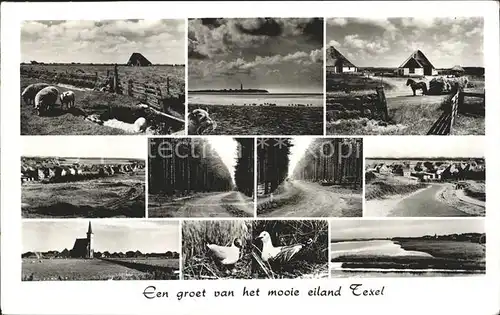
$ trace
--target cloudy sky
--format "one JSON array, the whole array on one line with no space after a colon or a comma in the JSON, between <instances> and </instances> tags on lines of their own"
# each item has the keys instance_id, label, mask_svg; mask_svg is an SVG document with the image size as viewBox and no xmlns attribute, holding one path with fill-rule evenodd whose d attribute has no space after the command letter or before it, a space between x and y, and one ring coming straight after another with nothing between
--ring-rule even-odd
<instances>
[{"instance_id":1,"label":"cloudy sky","mask_svg":"<svg viewBox=\"0 0 500 315\"><path fill-rule=\"evenodd\" d=\"M484 24L482 18L472 18L400 18L378 19L333 18L327 20L326 33L327 46L334 46L355 65L361 67L399 67L409 56L413 51L420 49L436 68L448 68L458 64L462 66L483 66L483 36Z\"/></svg>"},{"instance_id":2,"label":"cloudy sky","mask_svg":"<svg viewBox=\"0 0 500 315\"><path fill-rule=\"evenodd\" d=\"M45 136L43 137L26 137L22 143L22 154L25 156L65 157L72 157L113 158L139 158L146 159L148 152L146 138L139 136L131 136L127 137L119 136L108 136L104 137L88 136Z\"/></svg>"},{"instance_id":3,"label":"cloudy sky","mask_svg":"<svg viewBox=\"0 0 500 315\"><path fill-rule=\"evenodd\" d=\"M322 92L323 78L323 23L322 19L297 19L293 18L279 19L193 19L189 21L188 41L189 71L189 90L206 89L240 88L241 82L245 88L259 88L278 93Z\"/></svg>"},{"instance_id":4,"label":"cloudy sky","mask_svg":"<svg viewBox=\"0 0 500 315\"><path fill-rule=\"evenodd\" d=\"M374 238L403 237L414 237L437 234L442 235L458 233L468 233L472 232L481 233L485 233L484 219L455 219L453 220L360 220L342 220L332 221L330 225L330 236L332 240L337 239Z\"/></svg>"},{"instance_id":5,"label":"cloudy sky","mask_svg":"<svg viewBox=\"0 0 500 315\"><path fill-rule=\"evenodd\" d=\"M125 252L131 250L135 251L138 250L144 253L163 253L167 251L175 251L180 252L179 245L179 223L170 221L123 221L117 220L104 222L95 219L92 223L92 228L94 235L95 251ZM22 234L23 252L32 251L43 251L56 250L61 251L66 248L72 250L76 238L86 238L86 233L88 229L88 221L84 220L61 220L57 222L51 221L46 222L34 221L28 221L23 223Z\"/></svg>"},{"instance_id":6,"label":"cloudy sky","mask_svg":"<svg viewBox=\"0 0 500 315\"><path fill-rule=\"evenodd\" d=\"M485 143L483 137L474 137L474 140L471 140L459 137L433 137L432 141L429 141L429 137L413 137L409 138L405 136L391 136L389 141L384 137L371 137L364 142L364 150L366 158L375 157L467 157L484 157L485 153Z\"/></svg>"},{"instance_id":7,"label":"cloudy sky","mask_svg":"<svg viewBox=\"0 0 500 315\"><path fill-rule=\"evenodd\" d=\"M96 21L77 20L75 21L25 21L21 28L21 61L26 62L33 60L50 63L50 62L67 63L75 62L86 63L126 63L133 52L139 52L154 64L185 64L185 20L118 20Z\"/></svg>"}]
</instances>

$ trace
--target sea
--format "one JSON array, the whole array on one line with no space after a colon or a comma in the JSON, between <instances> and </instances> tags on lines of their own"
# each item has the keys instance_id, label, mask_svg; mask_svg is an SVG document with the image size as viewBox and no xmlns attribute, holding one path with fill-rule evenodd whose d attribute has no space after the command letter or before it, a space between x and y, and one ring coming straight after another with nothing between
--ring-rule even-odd
<instances>
[{"instance_id":1,"label":"sea","mask_svg":"<svg viewBox=\"0 0 500 315\"><path fill-rule=\"evenodd\" d=\"M357 278L382 277L411 277L415 276L419 277L460 276L475 275L467 271L457 270L431 269L389 269L367 268L342 268L342 262L330 262L331 273L331 277L336 278L352 277ZM371 240L367 241L348 241L331 243L331 259L341 256L349 255L350 256L357 255L364 256L368 255L387 256L426 256L433 257L429 254L424 252L414 251L408 251L403 249L397 244L389 240Z\"/></svg>"},{"instance_id":2,"label":"sea","mask_svg":"<svg viewBox=\"0 0 500 315\"><path fill-rule=\"evenodd\" d=\"M273 93L211 93L188 93L188 103L192 104L215 105L256 105L275 104L275 106L287 106L299 104L304 105L308 105L312 107L319 107L323 106L323 94L319 93L299 93L295 94Z\"/></svg>"}]
</instances>

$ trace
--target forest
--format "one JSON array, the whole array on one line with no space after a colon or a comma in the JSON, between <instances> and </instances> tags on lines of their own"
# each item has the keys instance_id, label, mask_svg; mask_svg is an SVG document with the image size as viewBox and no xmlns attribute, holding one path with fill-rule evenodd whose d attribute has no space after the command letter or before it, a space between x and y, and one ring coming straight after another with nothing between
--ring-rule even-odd
<instances>
[{"instance_id":1,"label":"forest","mask_svg":"<svg viewBox=\"0 0 500 315\"><path fill-rule=\"evenodd\" d=\"M296 179L314 182L320 182L324 185L347 185L352 184L354 189L362 186L362 170L363 164L362 139L358 138L315 138L312 142L302 158L294 169L293 178Z\"/></svg>"},{"instance_id":2,"label":"forest","mask_svg":"<svg viewBox=\"0 0 500 315\"><path fill-rule=\"evenodd\" d=\"M205 138L154 138L150 140L149 175L149 194L160 194L173 197L186 196L194 193L207 192L228 191L236 189L248 196L253 196L253 139L247 138L234 139L238 142L239 153L235 168L235 183L233 183L230 172L218 154Z\"/></svg>"},{"instance_id":3,"label":"forest","mask_svg":"<svg viewBox=\"0 0 500 315\"><path fill-rule=\"evenodd\" d=\"M293 145L290 138L262 138L262 145L258 145L257 154L258 184L263 186L265 195L275 191L282 182L287 178L288 173L290 149Z\"/></svg>"}]
</instances>

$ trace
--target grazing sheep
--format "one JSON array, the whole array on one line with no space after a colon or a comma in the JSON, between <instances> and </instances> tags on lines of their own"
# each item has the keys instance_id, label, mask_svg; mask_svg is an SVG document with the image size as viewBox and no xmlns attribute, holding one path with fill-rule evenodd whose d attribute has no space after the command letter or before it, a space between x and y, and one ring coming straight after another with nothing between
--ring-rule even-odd
<instances>
[{"instance_id":1,"label":"grazing sheep","mask_svg":"<svg viewBox=\"0 0 500 315\"><path fill-rule=\"evenodd\" d=\"M68 109L74 106L75 100L75 95L73 91L64 91L66 92L62 92L59 97L61 102L61 103L63 110L65 105L66 105Z\"/></svg>"},{"instance_id":2,"label":"grazing sheep","mask_svg":"<svg viewBox=\"0 0 500 315\"><path fill-rule=\"evenodd\" d=\"M37 93L35 97L35 108L37 111L38 115L40 115L45 112L49 110L50 110L50 108L56 104L59 94L59 92L57 88L53 86L49 86L44 88Z\"/></svg>"},{"instance_id":3,"label":"grazing sheep","mask_svg":"<svg viewBox=\"0 0 500 315\"><path fill-rule=\"evenodd\" d=\"M29 105L34 104L35 97L39 91L49 86L49 84L43 83L36 83L34 84L28 85L24 90L21 95L23 100L26 105Z\"/></svg>"}]
</instances>

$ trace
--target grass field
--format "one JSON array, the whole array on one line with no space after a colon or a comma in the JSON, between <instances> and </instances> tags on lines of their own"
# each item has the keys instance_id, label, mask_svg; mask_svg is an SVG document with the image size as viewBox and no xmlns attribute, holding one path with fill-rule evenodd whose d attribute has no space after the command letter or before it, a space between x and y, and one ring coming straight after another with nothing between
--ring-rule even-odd
<instances>
[{"instance_id":1,"label":"grass field","mask_svg":"<svg viewBox=\"0 0 500 315\"><path fill-rule=\"evenodd\" d=\"M365 187L365 200L380 199L386 198L390 196L397 195L402 195L410 193L426 187L427 187L427 184L414 181L401 176L374 174L376 177L370 180L367 180Z\"/></svg>"},{"instance_id":2,"label":"grass field","mask_svg":"<svg viewBox=\"0 0 500 315\"><path fill-rule=\"evenodd\" d=\"M429 257L411 255L407 256L403 255L396 256L376 255L358 255L354 256L346 255L339 257L333 258L331 262L342 262L342 268L359 268L368 269L372 268L383 269L432 269L455 270L462 270L466 272L485 272L485 245L464 241L417 239L410 239L408 240L399 240L395 242L405 250L423 252L433 256Z\"/></svg>"},{"instance_id":3,"label":"grass field","mask_svg":"<svg viewBox=\"0 0 500 315\"><path fill-rule=\"evenodd\" d=\"M97 259L34 259L24 258L22 261L22 281L29 281L73 280L159 280L172 279L179 276L174 275L173 271L179 268L177 259L156 259L158 258L136 259L140 264L127 261L132 259L101 260ZM145 268L141 265L150 265L150 268ZM120 262L127 262L127 267ZM133 265L137 265L136 269Z\"/></svg>"},{"instance_id":4,"label":"grass field","mask_svg":"<svg viewBox=\"0 0 500 315\"><path fill-rule=\"evenodd\" d=\"M210 134L219 135L246 135L250 134L261 135L318 135L323 134L323 107L263 107L211 105L189 104L189 110L193 110L201 107L207 108L211 118L217 122L217 128Z\"/></svg>"},{"instance_id":5,"label":"grass field","mask_svg":"<svg viewBox=\"0 0 500 315\"><path fill-rule=\"evenodd\" d=\"M145 217L145 173L143 169L133 174L121 174L103 178L65 183L30 183L22 186L22 217L27 218L46 218L51 217L70 218L131 217Z\"/></svg>"},{"instance_id":6,"label":"grass field","mask_svg":"<svg viewBox=\"0 0 500 315\"><path fill-rule=\"evenodd\" d=\"M32 105L25 105L21 100L21 135L114 135L131 134L131 132L118 128L114 128L92 122L84 119L90 115L97 116L103 121L115 119L132 125L138 117L145 117L149 125L162 134L168 134L179 130L179 123L168 120L151 110L139 107L140 100L129 96L92 90L94 85L88 81L76 79L71 81L72 85L61 84L61 80L56 77L59 73L69 72L84 68L86 74L91 74L97 71L99 75L105 75L110 66L68 65L27 65L21 67L21 92L30 84L43 82L56 85L60 93L71 89L75 94L75 107L65 111L58 105L45 116L38 116ZM154 80L161 86L165 86L167 73L171 69L175 75L179 76L179 80L170 80L171 94L184 93L184 67L170 67L166 66L156 69L152 67L119 67L124 74L124 78L134 78L138 80ZM184 120L184 112L168 109L167 114ZM157 69L161 70L158 75L154 75Z\"/></svg>"}]
</instances>

